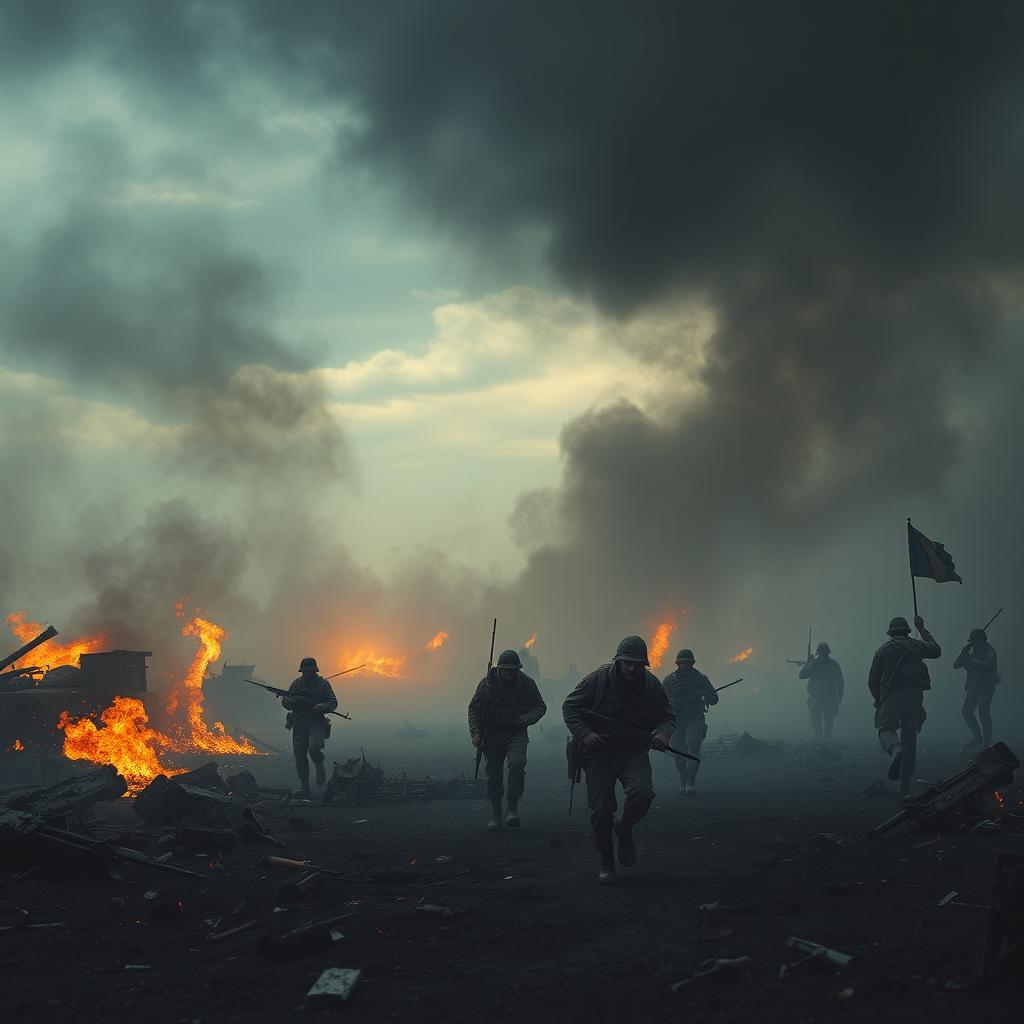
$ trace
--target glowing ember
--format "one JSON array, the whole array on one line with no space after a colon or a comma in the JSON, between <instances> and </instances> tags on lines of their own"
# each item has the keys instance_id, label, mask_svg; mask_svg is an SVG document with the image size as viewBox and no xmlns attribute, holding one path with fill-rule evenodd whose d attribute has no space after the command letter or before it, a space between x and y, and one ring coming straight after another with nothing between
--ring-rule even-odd
<instances>
[{"instance_id":1,"label":"glowing ember","mask_svg":"<svg viewBox=\"0 0 1024 1024\"><path fill-rule=\"evenodd\" d=\"M524 647L526 650L530 650L536 642L538 633L534 631L530 638L525 642Z\"/></svg>"},{"instance_id":2,"label":"glowing ember","mask_svg":"<svg viewBox=\"0 0 1024 1024\"><path fill-rule=\"evenodd\" d=\"M449 633L440 630L431 640L427 642L424 649L430 651L436 650L442 646L449 637Z\"/></svg>"},{"instance_id":3,"label":"glowing ember","mask_svg":"<svg viewBox=\"0 0 1024 1024\"><path fill-rule=\"evenodd\" d=\"M185 743L192 748L207 752L225 754L256 754L260 753L252 743L243 737L237 741L227 733L221 723L214 723L212 731L203 720L203 684L209 664L218 660L221 654L221 642L225 635L224 629L217 624L196 616L182 628L182 635L199 640L199 647L184 678L174 686L168 700L168 712L175 714L182 703L185 707L188 727Z\"/></svg>"},{"instance_id":4,"label":"glowing ember","mask_svg":"<svg viewBox=\"0 0 1024 1024\"><path fill-rule=\"evenodd\" d=\"M25 748L20 739L16 738L13 745L12 750L15 751L21 751L25 749Z\"/></svg>"},{"instance_id":5,"label":"glowing ember","mask_svg":"<svg viewBox=\"0 0 1024 1024\"><path fill-rule=\"evenodd\" d=\"M92 720L85 718L73 720L67 710L61 713L57 726L64 731L64 755L69 759L90 761L100 764L112 764L127 781L130 793L139 792L159 774L169 776L179 774L186 770L166 766L160 761L159 750L174 748L170 738L148 726L148 716L142 702L136 698L116 697L113 703L100 717L103 727L99 728Z\"/></svg>"},{"instance_id":6,"label":"glowing ember","mask_svg":"<svg viewBox=\"0 0 1024 1024\"><path fill-rule=\"evenodd\" d=\"M669 646L671 635L678 623L673 619L659 624L649 646L649 658L651 668L659 668Z\"/></svg>"},{"instance_id":7,"label":"glowing ember","mask_svg":"<svg viewBox=\"0 0 1024 1024\"><path fill-rule=\"evenodd\" d=\"M372 649L366 648L346 648L340 654L338 663L344 666L355 665L363 665L360 669L351 673L351 678L362 676L376 676L388 678L401 678L405 666L406 658L402 657L383 655Z\"/></svg>"},{"instance_id":8,"label":"glowing ember","mask_svg":"<svg viewBox=\"0 0 1024 1024\"><path fill-rule=\"evenodd\" d=\"M997 790L993 792L998 805L1000 813L1005 812L1005 799L1001 792Z\"/></svg>"},{"instance_id":9,"label":"glowing ember","mask_svg":"<svg viewBox=\"0 0 1024 1024\"><path fill-rule=\"evenodd\" d=\"M107 644L107 637L101 633L66 644L61 643L54 638L37 648L39 660L50 668L68 665L77 667L81 655L95 652ZM28 619L26 611L19 611L8 615L5 621L15 636L24 644L32 640L46 628L43 624Z\"/></svg>"},{"instance_id":10,"label":"glowing ember","mask_svg":"<svg viewBox=\"0 0 1024 1024\"><path fill-rule=\"evenodd\" d=\"M748 647L729 659L731 663L739 663L748 660L754 652L754 647Z\"/></svg>"}]
</instances>

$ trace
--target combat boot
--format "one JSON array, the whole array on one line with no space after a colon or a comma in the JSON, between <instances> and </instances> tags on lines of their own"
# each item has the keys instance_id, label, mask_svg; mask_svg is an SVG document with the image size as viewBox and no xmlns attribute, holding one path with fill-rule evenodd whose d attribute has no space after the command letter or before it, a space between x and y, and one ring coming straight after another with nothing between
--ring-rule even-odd
<instances>
[{"instance_id":1,"label":"combat boot","mask_svg":"<svg viewBox=\"0 0 1024 1024\"><path fill-rule=\"evenodd\" d=\"M689 798L696 798L697 794L695 783L691 782L687 782L684 791L684 795Z\"/></svg>"},{"instance_id":2,"label":"combat boot","mask_svg":"<svg viewBox=\"0 0 1024 1024\"><path fill-rule=\"evenodd\" d=\"M600 856L600 863L598 879L599 883L605 885L614 884L617 880L617 875L613 852L610 847L605 851L601 851Z\"/></svg>"},{"instance_id":3,"label":"combat boot","mask_svg":"<svg viewBox=\"0 0 1024 1024\"><path fill-rule=\"evenodd\" d=\"M616 820L614 828L618 841L618 859L620 864L626 867L633 867L636 862L636 850L632 832L632 825L624 825L620 820Z\"/></svg>"},{"instance_id":4,"label":"combat boot","mask_svg":"<svg viewBox=\"0 0 1024 1024\"><path fill-rule=\"evenodd\" d=\"M311 795L309 783L309 772L307 764L304 771L297 765L297 773L300 783L300 796L307 797Z\"/></svg>"},{"instance_id":5,"label":"combat boot","mask_svg":"<svg viewBox=\"0 0 1024 1024\"><path fill-rule=\"evenodd\" d=\"M519 827L520 823L520 819L518 813L518 798L509 797L507 803L508 805L504 823L506 827L513 828Z\"/></svg>"},{"instance_id":6,"label":"combat boot","mask_svg":"<svg viewBox=\"0 0 1024 1024\"><path fill-rule=\"evenodd\" d=\"M499 798L491 801L492 811L492 817L487 826L490 831L502 830L502 800Z\"/></svg>"},{"instance_id":7,"label":"combat boot","mask_svg":"<svg viewBox=\"0 0 1024 1024\"><path fill-rule=\"evenodd\" d=\"M322 786L326 784L326 776L325 765L323 761L315 763L315 781L318 786Z\"/></svg>"}]
</instances>

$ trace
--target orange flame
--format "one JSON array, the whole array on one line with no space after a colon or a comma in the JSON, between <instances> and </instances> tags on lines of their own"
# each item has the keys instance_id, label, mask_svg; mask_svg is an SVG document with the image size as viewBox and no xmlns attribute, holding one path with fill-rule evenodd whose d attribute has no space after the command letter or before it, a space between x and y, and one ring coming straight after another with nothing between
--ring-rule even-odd
<instances>
[{"instance_id":1,"label":"orange flame","mask_svg":"<svg viewBox=\"0 0 1024 1024\"><path fill-rule=\"evenodd\" d=\"M378 676L388 678L401 678L406 662L406 657L383 655L371 648L345 648L339 656L338 661L342 666L355 665L362 665L360 669L351 673L352 678L363 676Z\"/></svg>"},{"instance_id":2,"label":"orange flame","mask_svg":"<svg viewBox=\"0 0 1024 1024\"><path fill-rule=\"evenodd\" d=\"M671 635L677 625L677 621L673 619L658 625L650 645L649 659L651 668L656 668L660 667L665 654L668 649Z\"/></svg>"},{"instance_id":3,"label":"orange flame","mask_svg":"<svg viewBox=\"0 0 1024 1024\"><path fill-rule=\"evenodd\" d=\"M195 616L182 629L182 635L199 640L199 647L184 678L175 685L168 699L168 712L175 714L180 704L184 701L189 731L186 743L196 749L207 752L225 754L260 754L252 743L243 737L237 740L227 734L222 723L214 722L212 731L203 720L203 683L210 663L219 660L221 653L221 643L226 631L215 623Z\"/></svg>"},{"instance_id":4,"label":"orange flame","mask_svg":"<svg viewBox=\"0 0 1024 1024\"><path fill-rule=\"evenodd\" d=\"M127 781L130 793L135 793L144 788L158 775L172 776L186 771L166 766L160 761L159 750L174 748L171 738L148 726L148 716L142 702L136 698L115 697L112 705L101 714L100 719L104 727L100 728L89 718L72 719L68 711L61 712L57 727L64 731L64 757L75 760L87 760L100 764L112 764Z\"/></svg>"},{"instance_id":5,"label":"orange flame","mask_svg":"<svg viewBox=\"0 0 1024 1024\"><path fill-rule=\"evenodd\" d=\"M107 637L102 633L65 644L60 643L54 639L47 641L37 649L42 663L52 668L68 665L77 667L81 655L95 652L107 643ZM24 644L33 639L45 629L45 625L28 619L25 610L8 614L5 621L14 635Z\"/></svg>"},{"instance_id":6,"label":"orange flame","mask_svg":"<svg viewBox=\"0 0 1024 1024\"><path fill-rule=\"evenodd\" d=\"M12 750L15 751L21 751L25 749L25 748L20 739L16 738L13 745Z\"/></svg>"},{"instance_id":7,"label":"orange flame","mask_svg":"<svg viewBox=\"0 0 1024 1024\"><path fill-rule=\"evenodd\" d=\"M538 634L535 630L530 637L525 643L523 647L527 650L531 650L536 642Z\"/></svg>"},{"instance_id":8,"label":"orange flame","mask_svg":"<svg viewBox=\"0 0 1024 1024\"><path fill-rule=\"evenodd\" d=\"M996 790L994 793L995 798L997 802L1000 813L1005 813L1005 799L1003 795L1000 791Z\"/></svg>"},{"instance_id":9,"label":"orange flame","mask_svg":"<svg viewBox=\"0 0 1024 1024\"><path fill-rule=\"evenodd\" d=\"M424 649L430 651L436 650L442 646L449 637L449 633L444 631L439 631L432 639L427 642Z\"/></svg>"},{"instance_id":10,"label":"orange flame","mask_svg":"<svg viewBox=\"0 0 1024 1024\"><path fill-rule=\"evenodd\" d=\"M732 663L740 663L748 660L754 652L754 647L747 647L733 657L728 660Z\"/></svg>"}]
</instances>

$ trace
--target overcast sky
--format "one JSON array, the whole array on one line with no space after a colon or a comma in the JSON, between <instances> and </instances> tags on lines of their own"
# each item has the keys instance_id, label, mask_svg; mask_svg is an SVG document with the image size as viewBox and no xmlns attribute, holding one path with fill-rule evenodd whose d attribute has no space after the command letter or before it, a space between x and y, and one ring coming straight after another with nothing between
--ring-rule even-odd
<instances>
[{"instance_id":1,"label":"overcast sky","mask_svg":"<svg viewBox=\"0 0 1024 1024\"><path fill-rule=\"evenodd\" d=\"M539 629L538 653L553 675L609 657L619 637L673 616L717 677L732 652L753 644L767 674L798 653L809 618L854 662L865 661L891 614L910 613L902 529L906 515L953 550L966 585L926 591L950 647L1012 594L1021 573L1018 466L1024 109L1021 15L1015 5L746 3L598 4L5 3L0 18L0 460L5 484L0 606L182 658L172 603L182 596L226 625L231 658L245 654L281 677L309 647L331 666L367 644L411 652L441 628L452 632L450 651L422 672L444 679L473 675L495 613L513 646Z\"/></svg>"}]
</instances>

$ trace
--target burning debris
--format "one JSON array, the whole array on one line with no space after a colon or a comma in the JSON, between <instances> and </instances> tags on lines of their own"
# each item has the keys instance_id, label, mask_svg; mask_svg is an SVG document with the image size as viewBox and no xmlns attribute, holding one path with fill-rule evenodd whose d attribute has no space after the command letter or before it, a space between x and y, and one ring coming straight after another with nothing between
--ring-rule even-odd
<instances>
[{"instance_id":1,"label":"burning debris","mask_svg":"<svg viewBox=\"0 0 1024 1024\"><path fill-rule=\"evenodd\" d=\"M922 830L937 830L967 823L974 824L1003 813L1005 804L998 789L1013 782L1013 771L1020 767L1020 762L1005 744L998 742L978 753L969 767L946 780L935 783L917 796L905 800L902 810L871 830L869 836L878 836L910 819Z\"/></svg>"},{"instance_id":2,"label":"burning debris","mask_svg":"<svg viewBox=\"0 0 1024 1024\"><path fill-rule=\"evenodd\" d=\"M741 663L747 661L754 654L754 647L747 647L729 659L730 663Z\"/></svg>"},{"instance_id":3,"label":"burning debris","mask_svg":"<svg viewBox=\"0 0 1024 1024\"><path fill-rule=\"evenodd\" d=\"M68 644L53 643L51 638L57 635L57 630L52 627L45 627L40 623L29 620L25 611L17 611L6 616L6 623L15 637L27 645L34 640L38 640L45 631L49 641L45 654L45 662L48 669L64 666L77 666L82 655L97 652L109 642L103 633L81 638Z\"/></svg>"},{"instance_id":4,"label":"burning debris","mask_svg":"<svg viewBox=\"0 0 1024 1024\"><path fill-rule=\"evenodd\" d=\"M428 651L433 651L439 649L446 641L449 637L449 633L444 631L440 631L424 645L424 649Z\"/></svg>"},{"instance_id":5,"label":"burning debris","mask_svg":"<svg viewBox=\"0 0 1024 1024\"><path fill-rule=\"evenodd\" d=\"M673 618L658 625L649 646L649 652L650 668L655 669L660 668L665 654L669 647L671 636L677 625L677 621Z\"/></svg>"}]
</instances>

